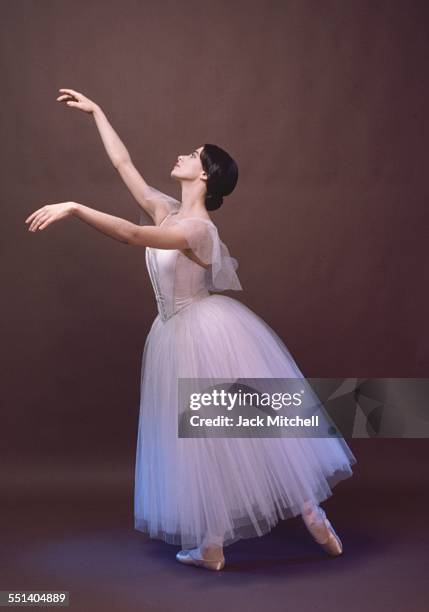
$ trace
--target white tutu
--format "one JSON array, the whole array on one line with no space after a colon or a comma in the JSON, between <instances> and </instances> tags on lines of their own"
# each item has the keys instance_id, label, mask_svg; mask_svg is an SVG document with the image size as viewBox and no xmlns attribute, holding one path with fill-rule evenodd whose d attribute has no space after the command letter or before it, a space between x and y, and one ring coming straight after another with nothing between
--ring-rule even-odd
<instances>
[{"instance_id":1,"label":"white tutu","mask_svg":"<svg viewBox=\"0 0 429 612\"><path fill-rule=\"evenodd\" d=\"M146 259L159 309L145 343L142 361L140 408L135 471L135 529L187 549L200 546L204 539L219 540L226 546L242 538L260 536L271 530L279 521L300 514L305 501L319 503L329 497L336 483L351 476L355 457L343 438L311 438L307 437L261 438L178 438L178 378L304 378L283 341L263 319L238 300L221 294L209 294L208 287L216 288L216 278L231 288L242 288L235 273L236 263L218 236L216 228L211 222L194 218L176 220L172 211L167 222L181 223L187 233L189 245L200 261L211 264L208 271L179 251L146 248ZM213 273L214 243L218 254L217 277ZM208 254L207 243L211 244Z\"/></svg>"}]
</instances>

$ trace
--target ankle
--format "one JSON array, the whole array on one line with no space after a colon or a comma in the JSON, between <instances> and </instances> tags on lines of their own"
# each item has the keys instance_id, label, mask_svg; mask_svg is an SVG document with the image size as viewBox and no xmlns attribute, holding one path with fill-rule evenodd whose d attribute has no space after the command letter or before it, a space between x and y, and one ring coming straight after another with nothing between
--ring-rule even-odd
<instances>
[{"instance_id":1,"label":"ankle","mask_svg":"<svg viewBox=\"0 0 429 612\"><path fill-rule=\"evenodd\" d=\"M213 544L205 544L200 547L202 556L206 559L219 559L223 558L223 548L221 545Z\"/></svg>"},{"instance_id":2,"label":"ankle","mask_svg":"<svg viewBox=\"0 0 429 612\"><path fill-rule=\"evenodd\" d=\"M306 502L303 507L302 510L302 515L312 520L317 520L321 521L322 519L322 515L320 507L316 504L314 503Z\"/></svg>"}]
</instances>

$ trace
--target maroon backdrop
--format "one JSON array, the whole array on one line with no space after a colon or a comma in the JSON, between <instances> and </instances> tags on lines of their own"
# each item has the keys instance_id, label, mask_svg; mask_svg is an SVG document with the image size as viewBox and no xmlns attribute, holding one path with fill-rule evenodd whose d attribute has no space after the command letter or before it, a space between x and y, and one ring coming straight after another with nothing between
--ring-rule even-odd
<instances>
[{"instance_id":1,"label":"maroon backdrop","mask_svg":"<svg viewBox=\"0 0 429 612\"><path fill-rule=\"evenodd\" d=\"M29 506L30 495L77 491L68 507L74 513L92 487L125 483L123 514L128 525L132 522L131 495L137 427L141 353L157 309L144 262L144 249L117 243L74 218L33 235L23 220L41 205L72 200L137 222L140 209L108 160L92 118L56 102L59 87L78 89L100 105L123 140L139 170L150 184L178 198L181 189L168 175L177 156L210 141L227 149L239 163L240 177L236 190L212 216L231 252L238 260L243 292L228 292L264 317L285 342L307 377L426 377L429 365L427 236L429 227L427 166L428 132L428 4L423 1L243 1L100 1L19 0L1 3L1 27L2 309L2 381L1 448L2 492L9 485L10 517L1 519L15 549L18 532L24 539L37 514ZM389 515L393 545L398 524L407 525L413 506L402 506L404 514L396 519L389 511L413 499L427 479L427 441L350 441L357 456L356 477L341 485L348 496L334 496L337 503L354 504L356 521L367 519L365 533L385 527ZM9 581L0 588L30 587L35 565L44 560L43 588L53 587L60 568L53 552L11 563ZM418 594L413 576L391 569L401 580L390 580L375 593L376 609L401 609L385 598L393 583L399 589L407 583L417 609ZM38 526L60 526L54 505L48 505ZM325 597L353 584L334 582L323 582ZM98 526L106 507L96 508L94 521ZM419 523L415 521L415 546L422 541ZM382 562L405 558L393 554Z\"/></svg>"},{"instance_id":2,"label":"maroon backdrop","mask_svg":"<svg viewBox=\"0 0 429 612\"><path fill-rule=\"evenodd\" d=\"M240 165L240 177L236 190L212 216L238 264L244 292L230 292L260 314L283 338L307 376L426 376L429 363L427 323L428 301L427 229L428 223L426 160L427 138L426 3L270 2L266 3L150 2L45 2L9 2L2 10L2 192L3 242L2 358L4 417L8 435L3 441L4 452L76 459L93 452L106 460L133 451L138 401L141 350L156 308L144 262L144 250L111 240L76 219L63 221L37 234L29 233L23 219L44 204L72 200L136 221L140 210L107 157L92 117L55 102L60 86L78 89L101 105L147 182L180 199L180 186L168 176L176 156L210 141L228 149Z\"/></svg>"}]
</instances>

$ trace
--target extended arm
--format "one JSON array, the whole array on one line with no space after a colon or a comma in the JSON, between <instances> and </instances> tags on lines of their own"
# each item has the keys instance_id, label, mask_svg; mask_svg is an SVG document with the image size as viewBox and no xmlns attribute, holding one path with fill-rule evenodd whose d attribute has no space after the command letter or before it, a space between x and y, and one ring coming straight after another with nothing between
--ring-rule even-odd
<instances>
[{"instance_id":1,"label":"extended arm","mask_svg":"<svg viewBox=\"0 0 429 612\"><path fill-rule=\"evenodd\" d=\"M187 249L189 246L182 230L178 227L139 226L124 219L98 211L78 203L73 203L72 208L72 214L101 232L110 237L130 245L143 247L148 246L163 249Z\"/></svg>"},{"instance_id":2,"label":"extended arm","mask_svg":"<svg viewBox=\"0 0 429 612\"><path fill-rule=\"evenodd\" d=\"M140 226L119 217L105 213L75 202L65 202L51 205L46 205L32 213L25 221L29 225L28 230L32 232L44 229L53 223L69 216L74 216L83 221L107 236L126 244L143 247L148 246L163 249L188 249L189 245L181 228L177 226L172 227Z\"/></svg>"},{"instance_id":3,"label":"extended arm","mask_svg":"<svg viewBox=\"0 0 429 612\"><path fill-rule=\"evenodd\" d=\"M161 201L156 202L151 197L152 192L150 187L134 165L127 149L111 125L102 109L96 105L93 112L93 116L101 137L107 153L113 165L142 209L148 214L156 225L159 225L164 217L168 214L169 210L165 203Z\"/></svg>"},{"instance_id":4,"label":"extended arm","mask_svg":"<svg viewBox=\"0 0 429 612\"><path fill-rule=\"evenodd\" d=\"M94 119L106 151L113 165L116 169L141 208L147 213L156 225L160 224L163 219L170 211L167 197L154 198L152 189L138 171L134 165L127 149L109 122L100 106L82 94L71 89L60 89L60 92L66 92L56 100L66 102L68 106L77 108L92 115Z\"/></svg>"},{"instance_id":5,"label":"extended arm","mask_svg":"<svg viewBox=\"0 0 429 612\"><path fill-rule=\"evenodd\" d=\"M149 201L150 187L135 167L132 161L128 151L118 135L111 125L102 109L97 105L94 106L93 116L106 151L113 165L120 175L136 200L139 204L151 217L157 223L157 207L154 203ZM167 211L163 210L161 213L161 218Z\"/></svg>"}]
</instances>

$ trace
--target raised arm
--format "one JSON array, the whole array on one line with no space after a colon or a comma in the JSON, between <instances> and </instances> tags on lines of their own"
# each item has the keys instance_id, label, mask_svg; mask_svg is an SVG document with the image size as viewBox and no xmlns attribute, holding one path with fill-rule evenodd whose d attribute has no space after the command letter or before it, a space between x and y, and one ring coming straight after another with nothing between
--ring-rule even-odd
<instances>
[{"instance_id":1,"label":"raised arm","mask_svg":"<svg viewBox=\"0 0 429 612\"><path fill-rule=\"evenodd\" d=\"M106 151L111 161L142 210L149 215L155 225L159 225L172 208L180 203L176 200L159 191L148 184L135 167L125 146L109 122L105 114L99 105L75 90L63 88L59 90L62 94L56 99L60 102L65 102L67 106L76 108L93 116Z\"/></svg>"}]
</instances>

